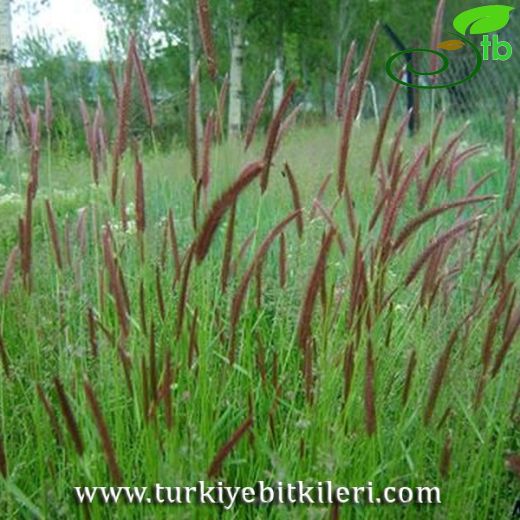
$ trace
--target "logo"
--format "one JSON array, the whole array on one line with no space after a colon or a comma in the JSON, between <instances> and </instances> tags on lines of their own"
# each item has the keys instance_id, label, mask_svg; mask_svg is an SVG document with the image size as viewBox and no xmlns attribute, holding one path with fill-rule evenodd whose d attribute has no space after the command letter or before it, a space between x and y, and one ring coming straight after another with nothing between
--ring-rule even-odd
<instances>
[{"instance_id":1,"label":"logo","mask_svg":"<svg viewBox=\"0 0 520 520\"><path fill-rule=\"evenodd\" d=\"M488 5L464 11L455 17L453 24L456 33L448 33L455 38L440 42L437 47L439 50L424 48L415 48L403 50L392 55L386 63L386 73L395 81L405 86L422 89L436 89L453 87L470 80L480 71L483 61L506 61L512 57L513 51L511 44L506 41L501 41L495 33L491 38L488 33L493 33L503 28L509 23L510 15L514 8L504 5ZM437 81L428 81L428 77L440 75L449 68L449 59L446 52L453 52L465 47L469 48L472 52L475 63L473 68L463 79L452 81L448 83L437 83ZM426 53L438 57L433 59L432 64L435 65L435 61L440 61L440 66L431 72L417 71L410 58L413 53ZM405 57L407 63L405 69L408 81L403 80L400 73L395 72L395 62L402 57ZM471 35L482 35L482 40L479 47L467 37ZM427 78L421 82L413 83L410 78L414 76Z\"/></svg>"}]
</instances>

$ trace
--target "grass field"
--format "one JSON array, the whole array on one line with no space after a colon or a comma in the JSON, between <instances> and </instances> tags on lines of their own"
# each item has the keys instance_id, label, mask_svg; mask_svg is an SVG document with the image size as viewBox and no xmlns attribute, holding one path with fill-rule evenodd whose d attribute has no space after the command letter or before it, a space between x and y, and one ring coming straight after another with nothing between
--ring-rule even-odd
<instances>
[{"instance_id":1,"label":"grass field","mask_svg":"<svg viewBox=\"0 0 520 520\"><path fill-rule=\"evenodd\" d=\"M402 114L390 117L392 103L380 127L369 121L353 122L370 59L367 53L339 123L286 130L291 86L265 137L258 135L246 153L242 142L214 142L210 124L199 147L191 129L189 150L179 147L166 154L139 151L139 145L128 146L129 77L125 76L111 155L102 139L85 124L91 157L68 159L53 152L35 112L26 106L29 152L3 163L0 181L0 246L5 266L0 291L0 454L1 518L376 518L506 518L518 496L519 347L520 309L517 298L519 210L517 192L519 156L515 148L512 116L506 126L506 144L477 145L457 121L425 123L420 134L408 139ZM80 505L74 500L73 486L118 486L189 485L201 480L246 486L257 482L332 481L337 485L362 486L372 481L376 495L386 486L438 486L442 492L441 505L262 507L241 505L231 511L201 505Z\"/></svg>"}]
</instances>

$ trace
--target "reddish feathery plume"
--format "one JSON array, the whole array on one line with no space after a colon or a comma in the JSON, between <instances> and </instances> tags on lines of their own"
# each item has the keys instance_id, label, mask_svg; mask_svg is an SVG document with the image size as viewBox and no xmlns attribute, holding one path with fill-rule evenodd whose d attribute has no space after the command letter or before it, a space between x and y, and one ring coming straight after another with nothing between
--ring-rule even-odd
<instances>
[{"instance_id":1,"label":"reddish feathery plume","mask_svg":"<svg viewBox=\"0 0 520 520\"><path fill-rule=\"evenodd\" d=\"M356 41L354 40L351 44L349 51L344 62L340 79L338 86L336 97L336 115L338 119L342 118L344 114L345 105L346 97L346 93L348 89L348 84L350 76L353 61L356 50Z\"/></svg>"},{"instance_id":2,"label":"reddish feathery plume","mask_svg":"<svg viewBox=\"0 0 520 520\"><path fill-rule=\"evenodd\" d=\"M261 185L261 190L263 194L267 188L269 178L269 174L276 147L276 143L278 138L280 127L282 123L282 119L289 106L291 100L296 90L297 82L293 81L287 89L269 127L264 155L264 171L262 172Z\"/></svg>"},{"instance_id":3,"label":"reddish feathery plume","mask_svg":"<svg viewBox=\"0 0 520 520\"><path fill-rule=\"evenodd\" d=\"M264 169L264 163L261 161L256 161L246 166L238 178L215 202L210 210L202 227L196 239L194 251L198 263L202 262L208 253L211 242L221 220L225 213L235 202L242 191L256 178L261 174Z\"/></svg>"},{"instance_id":4,"label":"reddish feathery plume","mask_svg":"<svg viewBox=\"0 0 520 520\"><path fill-rule=\"evenodd\" d=\"M273 84L276 72L274 70L268 78L257 101L256 102L249 121L245 135L245 150L247 151L252 142L261 116L264 110L268 96Z\"/></svg>"},{"instance_id":5,"label":"reddish feathery plume","mask_svg":"<svg viewBox=\"0 0 520 520\"><path fill-rule=\"evenodd\" d=\"M201 39L208 66L208 71L212 80L215 81L217 77L217 65L212 32L209 4L208 0L197 0L197 12Z\"/></svg>"}]
</instances>

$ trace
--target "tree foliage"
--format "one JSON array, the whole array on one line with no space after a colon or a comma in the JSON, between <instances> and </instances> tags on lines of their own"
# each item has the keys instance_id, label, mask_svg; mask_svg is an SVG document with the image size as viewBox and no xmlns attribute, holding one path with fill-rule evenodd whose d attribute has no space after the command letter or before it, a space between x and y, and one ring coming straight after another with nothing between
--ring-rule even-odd
<instances>
[{"instance_id":1,"label":"tree foliage","mask_svg":"<svg viewBox=\"0 0 520 520\"><path fill-rule=\"evenodd\" d=\"M429 0L415 0L412 8L403 8L402 3L391 0L252 0L212 0L210 4L212 26L219 66L219 85L230 67L230 19L238 16L243 22L245 42L244 79L244 105L246 113L252 108L265 80L274 68L275 57L282 53L286 79L299 79L298 102L304 101L307 113L325 117L332 113L334 94L342 63L352 40L356 39L359 44L355 63L359 63L363 47L375 23L379 20L393 27L407 46L428 43L436 3ZM153 89L154 101L159 108L157 135L165 142L184 136L189 83L189 52L188 21L190 16L194 17L195 0L94 0L107 24L109 47L105 58L113 61L118 77L122 76L123 62L129 36L134 34ZM90 64L81 48L74 42L57 49L46 35L40 34L23 42L18 48L18 60L24 67L24 78L30 87L31 95L42 104L43 78L48 78L65 115L70 112L80 96L93 105L99 96L107 105L113 104L107 63ZM371 77L385 81L384 64L392 44L383 32L379 38ZM202 113L207 113L215 104L216 94L214 85L205 80L206 68L202 66ZM203 66L201 45L197 42L196 53ZM72 125L82 129L78 121L72 121Z\"/></svg>"}]
</instances>

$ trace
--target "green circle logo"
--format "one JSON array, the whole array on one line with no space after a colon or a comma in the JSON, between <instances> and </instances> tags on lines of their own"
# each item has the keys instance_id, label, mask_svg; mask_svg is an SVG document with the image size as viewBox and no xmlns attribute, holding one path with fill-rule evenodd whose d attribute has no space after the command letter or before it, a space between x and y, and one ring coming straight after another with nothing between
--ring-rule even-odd
<instances>
[{"instance_id":1,"label":"green circle logo","mask_svg":"<svg viewBox=\"0 0 520 520\"><path fill-rule=\"evenodd\" d=\"M405 70L416 76L431 76L441 74L449 68L449 60L447 56L439 51L426 48L416 48L404 50L394 54L386 61L386 71L390 78L404 86L421 89L437 89L454 87L472 79L480 70L482 65L483 59L479 49L474 43L456 33L457 38L462 41L472 49L476 59L475 67L467 76L462 79L450 83L425 85L418 83L408 83L396 75L393 69L394 62L402 56L414 53L427 53L435 55L441 59L441 66L437 69L433 71L419 71L410 63L408 62Z\"/></svg>"}]
</instances>

